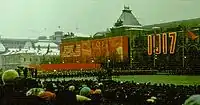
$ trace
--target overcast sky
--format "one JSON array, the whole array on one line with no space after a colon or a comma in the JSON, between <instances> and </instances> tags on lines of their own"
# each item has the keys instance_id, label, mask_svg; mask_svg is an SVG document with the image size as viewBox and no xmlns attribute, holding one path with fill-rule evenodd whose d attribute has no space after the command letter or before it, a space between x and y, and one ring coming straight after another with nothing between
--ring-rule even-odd
<instances>
[{"instance_id":1,"label":"overcast sky","mask_svg":"<svg viewBox=\"0 0 200 105\"><path fill-rule=\"evenodd\" d=\"M51 36L55 30L56 31L58 26L61 26L62 30L66 32L76 32L86 34L94 34L95 32L102 31L106 30L106 28L112 27L121 14L124 5L130 6L133 13L142 25L147 25L152 24L172 21L177 20L196 18L200 17L200 0L0 0L0 34L3 37L35 38L41 35Z\"/></svg>"}]
</instances>

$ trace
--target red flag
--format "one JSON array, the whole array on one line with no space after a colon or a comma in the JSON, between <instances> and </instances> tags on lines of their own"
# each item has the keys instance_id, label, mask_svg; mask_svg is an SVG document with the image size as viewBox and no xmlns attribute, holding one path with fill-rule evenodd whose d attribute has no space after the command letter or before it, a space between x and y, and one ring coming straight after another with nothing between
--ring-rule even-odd
<instances>
[{"instance_id":1,"label":"red flag","mask_svg":"<svg viewBox=\"0 0 200 105\"><path fill-rule=\"evenodd\" d=\"M188 37L189 37L193 40L197 39L198 37L196 34L190 31L187 31L187 33Z\"/></svg>"}]
</instances>

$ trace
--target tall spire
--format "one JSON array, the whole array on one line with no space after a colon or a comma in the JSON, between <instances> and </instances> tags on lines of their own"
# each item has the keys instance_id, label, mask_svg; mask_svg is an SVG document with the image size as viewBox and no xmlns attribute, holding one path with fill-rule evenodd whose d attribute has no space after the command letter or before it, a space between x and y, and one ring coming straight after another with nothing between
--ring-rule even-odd
<instances>
[{"instance_id":1,"label":"tall spire","mask_svg":"<svg viewBox=\"0 0 200 105\"><path fill-rule=\"evenodd\" d=\"M61 31L61 26L58 26L58 31Z\"/></svg>"},{"instance_id":2,"label":"tall spire","mask_svg":"<svg viewBox=\"0 0 200 105\"><path fill-rule=\"evenodd\" d=\"M58 29L55 33L55 35L61 35L62 36L63 35L63 31L61 30L61 26L58 26Z\"/></svg>"},{"instance_id":3,"label":"tall spire","mask_svg":"<svg viewBox=\"0 0 200 105\"><path fill-rule=\"evenodd\" d=\"M131 11L132 11L129 6L125 6L124 4L124 10L122 10L122 14L121 15L117 21L117 23L120 22L122 22L120 27L141 27L141 25L136 18L132 13Z\"/></svg>"},{"instance_id":4,"label":"tall spire","mask_svg":"<svg viewBox=\"0 0 200 105\"><path fill-rule=\"evenodd\" d=\"M130 10L130 7L125 5L124 6L124 10Z\"/></svg>"}]
</instances>

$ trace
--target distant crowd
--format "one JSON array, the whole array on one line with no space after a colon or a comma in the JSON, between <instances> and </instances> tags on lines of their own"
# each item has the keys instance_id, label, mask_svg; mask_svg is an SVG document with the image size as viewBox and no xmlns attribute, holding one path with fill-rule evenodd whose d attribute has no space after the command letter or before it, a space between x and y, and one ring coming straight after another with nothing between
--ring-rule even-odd
<instances>
[{"instance_id":1,"label":"distant crowd","mask_svg":"<svg viewBox=\"0 0 200 105\"><path fill-rule=\"evenodd\" d=\"M121 75L154 75L161 74L176 75L195 75L199 74L197 73L193 70L187 68L185 69L178 69L178 68L175 70L158 70L150 69L142 70L138 68L134 70L130 69L126 69L122 70L123 69L117 69L109 68L105 69L101 68L102 69L84 70L56 70L50 71L40 70L40 71L36 69L24 68L20 68L22 69L16 69L17 73L18 71L19 76L22 76L26 78L28 77L37 78L52 78L63 77L61 78L68 77L98 77L110 75L116 76ZM199 72L200 74L200 71Z\"/></svg>"},{"instance_id":2,"label":"distant crowd","mask_svg":"<svg viewBox=\"0 0 200 105\"><path fill-rule=\"evenodd\" d=\"M0 105L183 105L181 104L188 105L200 105L200 96L194 94L200 94L200 85L188 86L179 85L157 84L144 83L126 82L118 82L110 80L105 81L83 80L72 80L68 81L59 79L55 81L49 80L44 80L28 78L20 78L18 73L14 70L8 70L3 73L2 78L0 89Z\"/></svg>"},{"instance_id":3,"label":"distant crowd","mask_svg":"<svg viewBox=\"0 0 200 105\"><path fill-rule=\"evenodd\" d=\"M115 70L109 69L111 70L101 70L85 71L53 71L45 72L38 74L38 76L36 77L41 78L58 78L73 77L71 78L76 77L98 77L113 76L128 75L152 75L157 73L157 71L155 70L142 70L138 71L130 70Z\"/></svg>"}]
</instances>

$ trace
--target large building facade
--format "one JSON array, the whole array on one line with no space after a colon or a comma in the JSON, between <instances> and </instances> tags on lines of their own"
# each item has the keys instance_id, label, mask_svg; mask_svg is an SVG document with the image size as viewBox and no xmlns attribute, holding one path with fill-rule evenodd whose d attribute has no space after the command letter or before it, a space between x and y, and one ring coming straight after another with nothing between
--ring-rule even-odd
<instances>
[{"instance_id":1,"label":"large building facade","mask_svg":"<svg viewBox=\"0 0 200 105\"><path fill-rule=\"evenodd\" d=\"M0 43L0 50L2 50L0 55L1 59L0 58L1 63L0 68L5 69L14 69L18 67L19 66L28 67L31 65L37 65L45 63L56 63L55 61L58 59L60 52L59 47L60 46L56 44L51 40L45 39L47 40L37 40L37 42L33 42L33 40L27 40L25 43L25 40L22 41L16 45L11 46L12 44L12 42L8 43L7 41L7 46L4 46L3 43ZM60 63L60 62L57 61L57 63ZM4 44L6 45L5 42ZM54 59L55 57L56 59ZM21 47L22 46L24 47Z\"/></svg>"},{"instance_id":2,"label":"large building facade","mask_svg":"<svg viewBox=\"0 0 200 105\"><path fill-rule=\"evenodd\" d=\"M142 26L138 21L129 8L130 7L124 7L124 10L123 10L121 15L117 21L112 28L104 32L98 32L94 35L92 37L82 38L83 37L69 38L63 39L61 46L61 58L62 62L69 63L74 63L76 62L78 58L74 58L73 61L68 59L71 57L67 57L66 52L69 51L66 45L70 43L68 42L79 43L87 42L90 43L86 46L91 49L89 50L90 54L89 55L94 57L87 57L87 60L83 61L85 62L85 61L89 63L93 62L94 63L100 63L104 64L109 62L109 65L113 67L120 66L118 65L123 65L127 67L129 66L130 62L134 62L129 60L138 52L135 48L133 43L135 43L135 38L142 34L143 28L142 30ZM111 51L108 50L112 50L111 46L118 45L116 44L121 42L122 43L121 48L121 50L116 48L115 51L117 52L121 52L126 55L122 55L124 59L118 59L118 55L116 52L115 54ZM83 55L84 52L80 50L80 54L83 58L87 56ZM81 44L79 49L83 49L85 48L83 44ZM101 54L100 53L106 52L107 50L107 55ZM114 40L117 39L121 39L124 41L118 40ZM130 45L131 44L134 46L130 47ZM98 49L98 46L102 47ZM66 60L68 61L70 62L66 62Z\"/></svg>"},{"instance_id":3,"label":"large building facade","mask_svg":"<svg viewBox=\"0 0 200 105\"><path fill-rule=\"evenodd\" d=\"M135 17L132 13L129 7L125 7L121 15L117 21L112 28L104 32L100 32L96 33L93 37L82 38L64 39L62 43L66 43L72 41L76 42L78 41L91 40L95 40L105 38L111 38L115 37L122 36L128 37L128 62L129 62L128 66L126 61L122 66L127 66L134 69L139 68L148 69L152 68L153 69L174 69L183 67L184 68L189 68L194 69L199 67L197 62L200 58L199 54L200 46L200 39L197 35L200 35L198 24L200 24L200 19L195 19L183 21L173 22L148 26L142 26ZM194 41L191 37L191 33L197 36ZM152 47L152 54L149 54L148 48ZM162 51L159 53L154 53L154 50ZM160 37L156 37L153 41L155 34L159 36L160 33ZM163 54L163 48L164 50L166 46L167 47L165 52ZM154 43L159 48L153 46ZM110 56L108 60L112 60ZM179 25L183 26L181 29ZM62 56L61 59L65 59ZM186 27L183 29L184 26L188 26ZM63 54L63 51L60 52ZM93 62L93 60L89 60ZM94 61L97 62L99 61Z\"/></svg>"},{"instance_id":4,"label":"large building facade","mask_svg":"<svg viewBox=\"0 0 200 105\"><path fill-rule=\"evenodd\" d=\"M29 64L38 64L42 62L47 64L56 63L100 63L104 65L108 65L114 67L126 67L134 69L140 68L145 69L161 69L166 70L181 68L189 68L193 69L200 68L200 64L198 63L200 58L200 31L199 29L200 19L196 19L166 23L147 26L142 26L133 14L129 7L124 7L121 16L117 20L113 27L103 32L97 32L95 35L86 37L79 37L72 33L65 34L61 31L56 32L47 40L44 36L34 40L24 39L0 39L0 40L1 66L0 68L7 68L11 67L14 68L17 66L25 66ZM53 58L52 55L56 55ZM60 51L59 53L58 48Z\"/></svg>"},{"instance_id":5,"label":"large building facade","mask_svg":"<svg viewBox=\"0 0 200 105\"><path fill-rule=\"evenodd\" d=\"M28 67L30 65L34 65L46 63L60 63L60 61L58 61L60 52L59 47L61 40L65 33L59 30L54 33L55 34L49 37L49 38L45 36L40 36L36 39L23 39L5 38L0 38L0 68L5 69L13 69L18 67L16 66L24 66Z\"/></svg>"}]
</instances>

